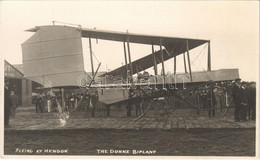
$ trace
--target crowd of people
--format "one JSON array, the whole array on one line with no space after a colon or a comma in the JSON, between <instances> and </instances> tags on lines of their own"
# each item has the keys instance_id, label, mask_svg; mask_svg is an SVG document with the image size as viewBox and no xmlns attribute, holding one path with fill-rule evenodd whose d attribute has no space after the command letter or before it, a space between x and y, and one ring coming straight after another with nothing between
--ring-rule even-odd
<instances>
[{"instance_id":1,"label":"crowd of people","mask_svg":"<svg viewBox=\"0 0 260 160\"><path fill-rule=\"evenodd\" d=\"M256 82L245 82L244 80L242 83L240 78L238 78L233 81L228 81L216 82L210 81L199 87L195 89L191 90L190 95L185 96L181 94L183 99L178 105L183 104L187 106L189 104L184 102L185 100L198 107L198 114L201 110L204 111L208 111L208 117L215 117L217 113L223 113L220 115L224 115L228 108L234 108L234 121L245 121L249 119L255 120L256 112ZM137 117L143 112L142 103L144 102L139 102L132 104L130 101L126 106L127 113L127 117L130 117L133 106L135 106L136 115ZM143 91L137 88L129 90L129 99L137 96L143 95Z\"/></svg>"},{"instance_id":2,"label":"crowd of people","mask_svg":"<svg viewBox=\"0 0 260 160\"><path fill-rule=\"evenodd\" d=\"M46 111L51 112L55 112L59 110L57 108L59 104L62 108L62 110L68 112L77 108L78 109L82 109L82 107L85 111L91 109L92 115L94 118L95 114L96 107L98 100L98 95L97 91L93 92L90 92L86 94L80 93L76 94L72 92L65 93L65 95L62 103L62 94L60 93L47 92L46 94L45 92L37 93L33 98L33 102L35 105L37 114L38 113L42 113ZM79 106L80 104L80 108L78 108Z\"/></svg>"},{"instance_id":3,"label":"crowd of people","mask_svg":"<svg viewBox=\"0 0 260 160\"><path fill-rule=\"evenodd\" d=\"M199 109L200 110L208 110L208 116L211 117L211 116L214 117L216 116L216 110L224 111L222 110L230 105L231 95L232 82L224 82L214 83L210 81L206 84L196 89L191 92L193 99L195 99L195 102Z\"/></svg>"},{"instance_id":4,"label":"crowd of people","mask_svg":"<svg viewBox=\"0 0 260 160\"><path fill-rule=\"evenodd\" d=\"M46 92L40 92L42 93L38 93L34 96L33 97L33 104L35 104L36 109L36 113L44 113L46 109L46 107L51 101L51 105L54 105L55 99L54 100L55 96L48 94L44 93Z\"/></svg>"},{"instance_id":5,"label":"crowd of people","mask_svg":"<svg viewBox=\"0 0 260 160\"><path fill-rule=\"evenodd\" d=\"M256 83L254 82L249 82L251 83L245 82L241 82L241 79L237 78L233 84L232 89L232 94L235 106L235 108L234 117L235 121L244 121L248 119L250 119L255 120L256 116Z\"/></svg>"},{"instance_id":6,"label":"crowd of people","mask_svg":"<svg viewBox=\"0 0 260 160\"><path fill-rule=\"evenodd\" d=\"M233 81L229 81L216 83L210 82L196 89L191 92L193 99L199 108L199 110L208 110L208 116L216 117L216 109L221 111L230 106L234 106L234 121L245 121L249 119L255 120L256 116L256 82L241 82L241 78L238 78ZM41 113L45 112L47 105L48 112L57 110L58 102L63 108L63 110L68 111L75 109L80 109L79 106L83 107L85 111L91 109L91 114L93 118L95 115L96 107L99 99L97 89L86 94L78 93L79 94L71 93L67 93L66 92L63 103L61 93L52 94L44 93L46 92L39 93L34 97L33 102L35 105L37 113ZM19 103L14 91L11 91L9 87L9 81L5 79L5 83L4 116L4 121L5 127L9 127L9 118L15 116L15 110L18 106ZM129 90L129 98L142 95L143 91L139 89L133 90ZM140 102L140 105L136 104L136 117L143 113L142 102ZM127 116L130 117L131 113L132 104L126 104ZM109 117L110 111L110 107L111 106L107 105L107 114ZM84 103L81 103L83 99Z\"/></svg>"},{"instance_id":7,"label":"crowd of people","mask_svg":"<svg viewBox=\"0 0 260 160\"><path fill-rule=\"evenodd\" d=\"M255 120L256 100L256 82L245 82L244 80L242 83L240 78L238 78L233 81L222 82L216 83L210 82L203 86L193 91L192 90L193 97L196 97L196 103L200 110L208 110L208 116L211 117L211 116L216 117L216 110L224 111L222 109L232 106L234 107L234 117L235 121L245 121L249 119Z\"/></svg>"}]
</instances>

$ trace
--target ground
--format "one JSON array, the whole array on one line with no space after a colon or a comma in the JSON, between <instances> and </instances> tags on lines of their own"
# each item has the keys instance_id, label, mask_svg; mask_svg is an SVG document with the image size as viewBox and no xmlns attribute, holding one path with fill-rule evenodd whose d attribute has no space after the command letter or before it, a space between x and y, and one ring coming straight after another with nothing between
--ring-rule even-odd
<instances>
[{"instance_id":1,"label":"ground","mask_svg":"<svg viewBox=\"0 0 260 160\"><path fill-rule=\"evenodd\" d=\"M104 149L108 150L112 149L123 150L127 149L130 150L136 149L137 150L156 150L156 155L194 156L255 156L255 129L217 129L219 130L191 131L155 131L143 131L111 130L66 130L44 131L15 131L5 133L5 154L24 154L22 153L15 153L16 148L27 149L33 149L34 151L37 149L68 149L68 155L98 155L97 149Z\"/></svg>"},{"instance_id":2,"label":"ground","mask_svg":"<svg viewBox=\"0 0 260 160\"><path fill-rule=\"evenodd\" d=\"M133 155L132 150L153 151L157 151L151 155L186 156L255 156L255 121L239 122L234 122L232 115L232 110L223 118L223 112L218 112L217 117L211 118L207 117L207 113L203 112L198 115L195 110L187 109L181 109L177 110L168 117L160 118L155 118L148 115L137 121L134 120L135 118L118 117L111 115L111 117L104 117L104 110L94 118L90 117L87 113L81 112L75 112L71 114L65 126L60 126L58 117L56 113L50 113L36 114L33 107L18 109L16 117L10 120L11 128L5 129L4 140L4 153L8 155L27 154L25 155L36 154L46 154L50 155L55 154L48 152L36 153L36 150L44 149L55 150L67 150L68 153L62 153L66 155L98 155L98 149L109 151L104 155L114 155L109 150L129 150L129 154L125 155ZM26 149L33 152L24 153ZM146 155L141 153L138 155Z\"/></svg>"}]
</instances>

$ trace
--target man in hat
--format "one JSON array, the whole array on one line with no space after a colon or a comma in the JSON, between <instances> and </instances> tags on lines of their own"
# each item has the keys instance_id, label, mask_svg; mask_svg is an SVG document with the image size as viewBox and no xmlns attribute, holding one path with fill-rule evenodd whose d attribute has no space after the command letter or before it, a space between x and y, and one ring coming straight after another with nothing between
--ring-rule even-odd
<instances>
[{"instance_id":1,"label":"man in hat","mask_svg":"<svg viewBox=\"0 0 260 160\"><path fill-rule=\"evenodd\" d=\"M242 94L241 97L241 104L240 113L240 117L241 119L239 120L246 121L247 117L248 103L248 90L247 83L243 81L241 84L241 91L242 89L241 94Z\"/></svg>"},{"instance_id":2,"label":"man in hat","mask_svg":"<svg viewBox=\"0 0 260 160\"><path fill-rule=\"evenodd\" d=\"M10 94L10 103L11 101L10 108L10 115L13 119L15 115L15 111L18 106L18 97L16 96L14 91L11 91Z\"/></svg>"},{"instance_id":3,"label":"man in hat","mask_svg":"<svg viewBox=\"0 0 260 160\"><path fill-rule=\"evenodd\" d=\"M209 88L206 90L208 90L207 94L208 110L209 108L208 116L210 117L212 117L210 116L215 117L216 100L216 99L214 91L214 85L213 81L209 81Z\"/></svg>"},{"instance_id":4,"label":"man in hat","mask_svg":"<svg viewBox=\"0 0 260 160\"><path fill-rule=\"evenodd\" d=\"M89 98L89 106L91 109L92 118L93 117L95 117L95 113L97 105L99 99L98 90L90 90L88 94L85 96Z\"/></svg>"},{"instance_id":5,"label":"man in hat","mask_svg":"<svg viewBox=\"0 0 260 160\"><path fill-rule=\"evenodd\" d=\"M254 82L250 82L248 88L248 115L249 119L255 120L256 112L256 83Z\"/></svg>"},{"instance_id":6,"label":"man in hat","mask_svg":"<svg viewBox=\"0 0 260 160\"><path fill-rule=\"evenodd\" d=\"M232 88L233 99L235 104L234 116L234 120L236 121L240 121L240 117L241 101L242 103L241 99L243 97L241 97L242 95L241 90L242 92L241 87L241 83L240 85L241 80L240 78L236 78L234 82Z\"/></svg>"},{"instance_id":7,"label":"man in hat","mask_svg":"<svg viewBox=\"0 0 260 160\"><path fill-rule=\"evenodd\" d=\"M36 113L41 113L39 112L43 113L42 100L42 98L40 94L39 93L36 97L35 105L36 109Z\"/></svg>"},{"instance_id":8,"label":"man in hat","mask_svg":"<svg viewBox=\"0 0 260 160\"><path fill-rule=\"evenodd\" d=\"M5 128L9 128L10 127L9 123L10 109L10 94L9 85L9 81L7 80L5 80L4 95L4 126Z\"/></svg>"},{"instance_id":9,"label":"man in hat","mask_svg":"<svg viewBox=\"0 0 260 160\"><path fill-rule=\"evenodd\" d=\"M126 106L127 112L127 117L131 117L132 103L131 101L128 101ZM133 88L131 86L128 93L128 95L129 99L133 98L135 93Z\"/></svg>"},{"instance_id":10,"label":"man in hat","mask_svg":"<svg viewBox=\"0 0 260 160\"><path fill-rule=\"evenodd\" d=\"M98 90L95 90L93 95L92 96L91 100L92 102L93 107L92 112L92 117L95 117L95 112L97 105L99 99Z\"/></svg>"}]
</instances>

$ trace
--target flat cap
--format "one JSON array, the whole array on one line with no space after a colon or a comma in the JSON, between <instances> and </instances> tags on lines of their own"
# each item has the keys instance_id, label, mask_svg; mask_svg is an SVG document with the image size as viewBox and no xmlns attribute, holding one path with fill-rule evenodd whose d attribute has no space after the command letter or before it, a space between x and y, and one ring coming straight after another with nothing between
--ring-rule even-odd
<instances>
[{"instance_id":1,"label":"flat cap","mask_svg":"<svg viewBox=\"0 0 260 160\"><path fill-rule=\"evenodd\" d=\"M235 81L241 81L241 79L240 78L236 78Z\"/></svg>"}]
</instances>

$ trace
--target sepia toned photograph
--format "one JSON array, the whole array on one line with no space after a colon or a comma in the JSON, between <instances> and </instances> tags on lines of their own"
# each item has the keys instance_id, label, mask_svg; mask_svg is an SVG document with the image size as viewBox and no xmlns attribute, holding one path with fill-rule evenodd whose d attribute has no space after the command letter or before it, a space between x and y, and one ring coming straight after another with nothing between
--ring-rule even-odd
<instances>
[{"instance_id":1,"label":"sepia toned photograph","mask_svg":"<svg viewBox=\"0 0 260 160\"><path fill-rule=\"evenodd\" d=\"M48 158L52 156L78 158L100 157L121 158L176 158L227 158L231 157L253 159L258 158L258 151L259 89L259 1L112 1L1 1L1 124L1 158L18 157Z\"/></svg>"}]
</instances>

